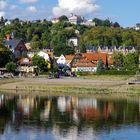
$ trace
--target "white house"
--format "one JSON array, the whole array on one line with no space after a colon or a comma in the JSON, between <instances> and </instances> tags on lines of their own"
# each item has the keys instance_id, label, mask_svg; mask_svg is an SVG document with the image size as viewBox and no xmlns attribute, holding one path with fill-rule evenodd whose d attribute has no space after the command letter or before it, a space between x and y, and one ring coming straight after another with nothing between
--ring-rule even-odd
<instances>
[{"instance_id":1,"label":"white house","mask_svg":"<svg viewBox=\"0 0 140 140\"><path fill-rule=\"evenodd\" d=\"M9 20L5 22L5 26L10 25L11 24L11 20L10 22Z\"/></svg>"},{"instance_id":2,"label":"white house","mask_svg":"<svg viewBox=\"0 0 140 140\"><path fill-rule=\"evenodd\" d=\"M64 55L62 55L58 58L57 63L59 65L65 65L66 63L66 59Z\"/></svg>"},{"instance_id":3,"label":"white house","mask_svg":"<svg viewBox=\"0 0 140 140\"><path fill-rule=\"evenodd\" d=\"M55 24L59 22L60 21L59 18L54 18L50 21L54 24Z\"/></svg>"},{"instance_id":4,"label":"white house","mask_svg":"<svg viewBox=\"0 0 140 140\"><path fill-rule=\"evenodd\" d=\"M83 21L85 22L81 23L82 25L94 27L95 26L95 22L94 22L91 20L86 20L88 21Z\"/></svg>"},{"instance_id":5,"label":"white house","mask_svg":"<svg viewBox=\"0 0 140 140\"><path fill-rule=\"evenodd\" d=\"M30 58L34 57L34 55L37 55L42 57L46 60L44 61L50 61L50 58L48 54L42 51L38 52L30 52L26 55Z\"/></svg>"},{"instance_id":6,"label":"white house","mask_svg":"<svg viewBox=\"0 0 140 140\"><path fill-rule=\"evenodd\" d=\"M72 46L73 45L75 47L79 46L78 45L78 38L76 37L71 37L73 38L69 38L68 41L68 46Z\"/></svg>"},{"instance_id":7,"label":"white house","mask_svg":"<svg viewBox=\"0 0 140 140\"><path fill-rule=\"evenodd\" d=\"M135 27L133 28L138 31L140 30L140 23L137 23Z\"/></svg>"},{"instance_id":8,"label":"white house","mask_svg":"<svg viewBox=\"0 0 140 140\"><path fill-rule=\"evenodd\" d=\"M44 58L46 62L47 61L50 61L50 58L48 54L42 51L41 51L36 54Z\"/></svg>"},{"instance_id":9,"label":"white house","mask_svg":"<svg viewBox=\"0 0 140 140\"><path fill-rule=\"evenodd\" d=\"M76 24L74 25L80 24L84 21L83 20L81 16L74 15L72 14L70 18L69 16L69 22L72 24Z\"/></svg>"}]
</instances>

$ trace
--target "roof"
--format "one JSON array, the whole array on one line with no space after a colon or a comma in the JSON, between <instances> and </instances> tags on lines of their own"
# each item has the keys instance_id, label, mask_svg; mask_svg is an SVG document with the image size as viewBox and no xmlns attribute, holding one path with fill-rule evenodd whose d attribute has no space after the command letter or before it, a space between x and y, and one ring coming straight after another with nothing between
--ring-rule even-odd
<instances>
[{"instance_id":1,"label":"roof","mask_svg":"<svg viewBox=\"0 0 140 140\"><path fill-rule=\"evenodd\" d=\"M66 60L73 60L73 59L75 55L65 55Z\"/></svg>"},{"instance_id":2,"label":"roof","mask_svg":"<svg viewBox=\"0 0 140 140\"><path fill-rule=\"evenodd\" d=\"M76 67L96 67L97 65L97 64L92 62L88 60L83 59L81 60L74 65Z\"/></svg>"},{"instance_id":3,"label":"roof","mask_svg":"<svg viewBox=\"0 0 140 140\"><path fill-rule=\"evenodd\" d=\"M11 39L9 40L5 40L5 45L7 46L11 46L13 48L10 48L14 50L22 40L20 39Z\"/></svg>"},{"instance_id":4,"label":"roof","mask_svg":"<svg viewBox=\"0 0 140 140\"><path fill-rule=\"evenodd\" d=\"M23 57L25 58L22 58L17 62L21 65L31 65L32 64L32 60L28 57Z\"/></svg>"},{"instance_id":5,"label":"roof","mask_svg":"<svg viewBox=\"0 0 140 140\"><path fill-rule=\"evenodd\" d=\"M86 57L88 60L93 61L99 61L97 60L102 59L104 64L108 63L107 62L107 53L102 53L96 52L98 53L94 52L96 53L92 52L94 53L82 53L82 55Z\"/></svg>"}]
</instances>

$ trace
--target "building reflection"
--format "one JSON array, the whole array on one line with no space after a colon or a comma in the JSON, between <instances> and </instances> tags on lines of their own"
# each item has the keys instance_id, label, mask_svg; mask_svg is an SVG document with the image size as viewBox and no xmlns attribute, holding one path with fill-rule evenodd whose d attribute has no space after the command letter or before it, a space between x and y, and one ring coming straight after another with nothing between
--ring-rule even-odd
<instances>
[{"instance_id":1,"label":"building reflection","mask_svg":"<svg viewBox=\"0 0 140 140\"><path fill-rule=\"evenodd\" d=\"M80 97L74 96L48 96L42 97L25 95L23 96L16 96L0 95L0 132L3 133L6 129L7 125L13 126L13 131L19 128L19 131L23 127L28 127L37 128L44 132L51 130L56 139L62 139L60 140L71 139L75 140L78 139L86 139L87 135L91 137L96 139L96 132L106 126L108 130L114 128L119 124L135 123L140 121L140 101L138 100L132 102L126 99L122 100L112 100Z\"/></svg>"},{"instance_id":2,"label":"building reflection","mask_svg":"<svg viewBox=\"0 0 140 140\"><path fill-rule=\"evenodd\" d=\"M23 96L25 97L19 96L19 99L17 101L17 107L20 113L24 114L22 115L27 115L28 116L32 114L33 108L35 105L35 101L34 97L28 96Z\"/></svg>"}]
</instances>

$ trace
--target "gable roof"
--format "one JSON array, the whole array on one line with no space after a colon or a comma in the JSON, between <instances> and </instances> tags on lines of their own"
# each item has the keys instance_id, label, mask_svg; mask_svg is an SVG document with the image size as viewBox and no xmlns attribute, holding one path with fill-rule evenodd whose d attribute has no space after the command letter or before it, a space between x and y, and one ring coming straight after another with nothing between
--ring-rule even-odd
<instances>
[{"instance_id":1,"label":"gable roof","mask_svg":"<svg viewBox=\"0 0 140 140\"><path fill-rule=\"evenodd\" d=\"M7 46L11 46L13 48L10 48L14 50L22 40L20 39L11 39L9 40L5 40L5 45Z\"/></svg>"}]
</instances>

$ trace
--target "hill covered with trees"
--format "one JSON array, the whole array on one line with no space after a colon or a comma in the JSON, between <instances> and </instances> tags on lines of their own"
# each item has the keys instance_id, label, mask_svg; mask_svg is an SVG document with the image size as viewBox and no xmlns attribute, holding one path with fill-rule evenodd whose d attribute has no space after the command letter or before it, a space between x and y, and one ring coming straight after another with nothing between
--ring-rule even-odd
<instances>
[{"instance_id":1,"label":"hill covered with trees","mask_svg":"<svg viewBox=\"0 0 140 140\"><path fill-rule=\"evenodd\" d=\"M65 16L61 16L60 18L60 22L54 24L50 21L45 20L41 21L42 20L30 21L24 21L17 18L10 21L10 24L6 24L7 20L3 18L0 19L0 40L2 41L4 38L6 34L13 34L14 38L18 38L22 39L26 42L30 42L33 50L36 50L44 48L48 46L54 49L54 51L55 55L59 56L61 54L71 54L75 53L75 48L72 46L68 46L67 40L72 37L78 37L79 41L79 45L78 46L81 51L85 51L86 46L92 45L97 47L100 46L134 46L135 48L139 50L140 46L140 32L135 30L131 28L121 28L118 22L113 23L107 19L108 20L93 19L93 22L94 20L96 26L94 27L87 26L83 25L75 25L68 22L68 20ZM75 32L77 29L79 33Z\"/></svg>"}]
</instances>

